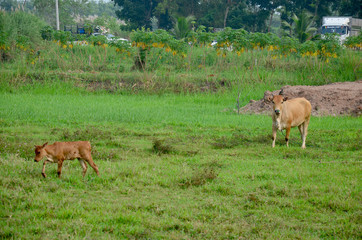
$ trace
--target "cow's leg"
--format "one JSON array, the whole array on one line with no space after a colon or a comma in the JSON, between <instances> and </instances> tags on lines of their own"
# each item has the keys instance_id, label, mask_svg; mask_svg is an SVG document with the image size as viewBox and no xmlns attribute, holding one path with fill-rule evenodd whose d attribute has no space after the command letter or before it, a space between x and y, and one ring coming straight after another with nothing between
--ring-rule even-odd
<instances>
[{"instance_id":1,"label":"cow's leg","mask_svg":"<svg viewBox=\"0 0 362 240\"><path fill-rule=\"evenodd\" d=\"M43 164L42 172L42 176L45 178L46 178L45 169L47 161L45 160Z\"/></svg>"},{"instance_id":2,"label":"cow's leg","mask_svg":"<svg viewBox=\"0 0 362 240\"><path fill-rule=\"evenodd\" d=\"M89 164L94 170L99 177L99 171L97 165L93 162L92 157L90 153L88 153L83 159L87 161Z\"/></svg>"},{"instance_id":3,"label":"cow's leg","mask_svg":"<svg viewBox=\"0 0 362 240\"><path fill-rule=\"evenodd\" d=\"M272 140L273 140L272 145L273 149L275 147L275 143L276 139L277 130L274 126L272 129Z\"/></svg>"},{"instance_id":4,"label":"cow's leg","mask_svg":"<svg viewBox=\"0 0 362 240\"><path fill-rule=\"evenodd\" d=\"M58 170L57 171L59 179L61 177L61 173L62 169L63 161L64 160L60 159L58 161Z\"/></svg>"},{"instance_id":5,"label":"cow's leg","mask_svg":"<svg viewBox=\"0 0 362 240\"><path fill-rule=\"evenodd\" d=\"M298 127L300 134L300 135L302 142L304 142L304 123L302 123L302 124L298 126ZM303 145L303 143L301 144Z\"/></svg>"},{"instance_id":6,"label":"cow's leg","mask_svg":"<svg viewBox=\"0 0 362 240\"><path fill-rule=\"evenodd\" d=\"M302 141L303 139L303 133L304 135L303 130L304 132L303 127L304 123L298 126L298 127L301 137Z\"/></svg>"},{"instance_id":7,"label":"cow's leg","mask_svg":"<svg viewBox=\"0 0 362 240\"><path fill-rule=\"evenodd\" d=\"M305 128L304 130L305 123L303 123L299 126L298 127L299 131L300 131L302 143L302 148L305 148Z\"/></svg>"},{"instance_id":8,"label":"cow's leg","mask_svg":"<svg viewBox=\"0 0 362 240\"><path fill-rule=\"evenodd\" d=\"M305 141L306 143L306 138L308 130L309 120L311 119L307 119L303 124L303 129L302 144L302 148L304 149L306 148Z\"/></svg>"},{"instance_id":9,"label":"cow's leg","mask_svg":"<svg viewBox=\"0 0 362 240\"><path fill-rule=\"evenodd\" d=\"M288 146L289 141L289 137L291 128L289 125L286 129L286 136L285 134L286 145L288 148L289 144Z\"/></svg>"},{"instance_id":10,"label":"cow's leg","mask_svg":"<svg viewBox=\"0 0 362 240\"><path fill-rule=\"evenodd\" d=\"M87 171L87 166L84 160L79 158L78 159L83 169L83 177L84 177Z\"/></svg>"}]
</instances>

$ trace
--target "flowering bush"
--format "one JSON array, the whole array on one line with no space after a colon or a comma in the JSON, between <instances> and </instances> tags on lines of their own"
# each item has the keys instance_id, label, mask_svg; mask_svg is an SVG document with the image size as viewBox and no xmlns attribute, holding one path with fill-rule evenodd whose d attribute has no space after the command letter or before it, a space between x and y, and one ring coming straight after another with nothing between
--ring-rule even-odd
<instances>
[{"instance_id":1,"label":"flowering bush","mask_svg":"<svg viewBox=\"0 0 362 240\"><path fill-rule=\"evenodd\" d=\"M344 44L347 48L353 49L360 50L362 49L362 32L359 32L361 33L357 36L351 36L347 38Z\"/></svg>"}]
</instances>

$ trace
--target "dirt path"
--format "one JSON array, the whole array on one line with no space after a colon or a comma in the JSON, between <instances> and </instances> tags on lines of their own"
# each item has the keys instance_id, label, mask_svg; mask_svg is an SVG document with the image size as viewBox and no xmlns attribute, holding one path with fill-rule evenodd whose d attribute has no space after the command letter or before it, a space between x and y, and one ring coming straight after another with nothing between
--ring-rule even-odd
<instances>
[{"instance_id":1,"label":"dirt path","mask_svg":"<svg viewBox=\"0 0 362 240\"><path fill-rule=\"evenodd\" d=\"M333 116L346 115L360 116L362 112L362 80L354 82L344 82L336 83L320 86L286 86L282 87L285 96L291 98L300 97L304 97L310 101L312 105L312 115L317 116L324 116L329 115ZM272 94L275 95L279 94L280 90L276 90L272 92L268 91L265 91L263 99L256 101L252 100L245 106L241 110L241 112L248 113L269 114L271 111L272 105L266 101L266 98Z\"/></svg>"}]
</instances>

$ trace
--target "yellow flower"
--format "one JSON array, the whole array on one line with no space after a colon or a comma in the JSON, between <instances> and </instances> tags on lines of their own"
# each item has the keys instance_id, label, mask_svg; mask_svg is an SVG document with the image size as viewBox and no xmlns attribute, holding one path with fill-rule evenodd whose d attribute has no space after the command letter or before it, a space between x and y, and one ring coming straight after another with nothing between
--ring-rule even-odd
<instances>
[{"instance_id":1,"label":"yellow flower","mask_svg":"<svg viewBox=\"0 0 362 240\"><path fill-rule=\"evenodd\" d=\"M70 44L69 47L71 50L73 48L73 44Z\"/></svg>"},{"instance_id":2,"label":"yellow flower","mask_svg":"<svg viewBox=\"0 0 362 240\"><path fill-rule=\"evenodd\" d=\"M168 52L172 51L171 50L170 46L169 48L168 46L165 51Z\"/></svg>"},{"instance_id":3,"label":"yellow flower","mask_svg":"<svg viewBox=\"0 0 362 240\"><path fill-rule=\"evenodd\" d=\"M173 56L175 56L177 52L175 51L172 52Z\"/></svg>"},{"instance_id":4,"label":"yellow flower","mask_svg":"<svg viewBox=\"0 0 362 240\"><path fill-rule=\"evenodd\" d=\"M64 45L62 46L64 50L65 49L67 48L67 45Z\"/></svg>"}]
</instances>

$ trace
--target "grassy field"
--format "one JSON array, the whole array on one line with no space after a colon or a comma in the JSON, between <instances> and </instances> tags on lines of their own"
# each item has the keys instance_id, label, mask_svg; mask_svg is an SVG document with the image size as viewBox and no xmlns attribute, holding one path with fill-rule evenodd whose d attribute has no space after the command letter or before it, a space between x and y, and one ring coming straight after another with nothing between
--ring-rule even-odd
<instances>
[{"instance_id":1,"label":"grassy field","mask_svg":"<svg viewBox=\"0 0 362 240\"><path fill-rule=\"evenodd\" d=\"M297 129L292 130L288 149L282 133L278 133L276 147L271 147L271 117L262 115L238 115L235 111L237 100L242 107L252 99L259 100L267 90L276 90L286 85L321 85L362 79L361 61L362 52L339 46L334 39L302 43L293 38L271 38L265 34L235 35L236 31L226 30L223 39L218 39L219 47L212 47L208 45L203 31L192 45L176 40L166 32L160 34L138 31L131 35L133 46L100 42L89 38L79 45L59 31L53 41L42 40L39 33L41 24L36 17L17 10L12 14L0 14L0 20L6 23L0 38L0 239L362 239L361 135L362 123L361 117L312 117L305 149L301 149L301 140ZM47 142L86 140L92 143L92 156L100 171L99 178L90 167L83 179L81 165L75 161L66 161L63 166L62 179L57 178L56 164L47 164L47 178L41 177L42 163L34 163L34 146Z\"/></svg>"},{"instance_id":2,"label":"grassy field","mask_svg":"<svg viewBox=\"0 0 362 240\"><path fill-rule=\"evenodd\" d=\"M235 106L235 94L228 92L185 94L110 94L105 92L87 93L66 85L52 86L36 85L0 91L0 239L213 239L360 239L362 215L361 200L361 118L343 117L312 117L307 138L307 149L302 150L298 129L292 129L289 149L285 147L284 136L278 132L277 147L271 149L271 117L259 115L238 115L232 110ZM46 172L48 176L45 180L41 175L42 163L34 163L34 146L48 141L90 140L93 147L92 155L100 171L100 178L90 169L83 179L80 164L75 161L67 161L63 168L62 180L57 178L56 165L48 164Z\"/></svg>"}]
</instances>

